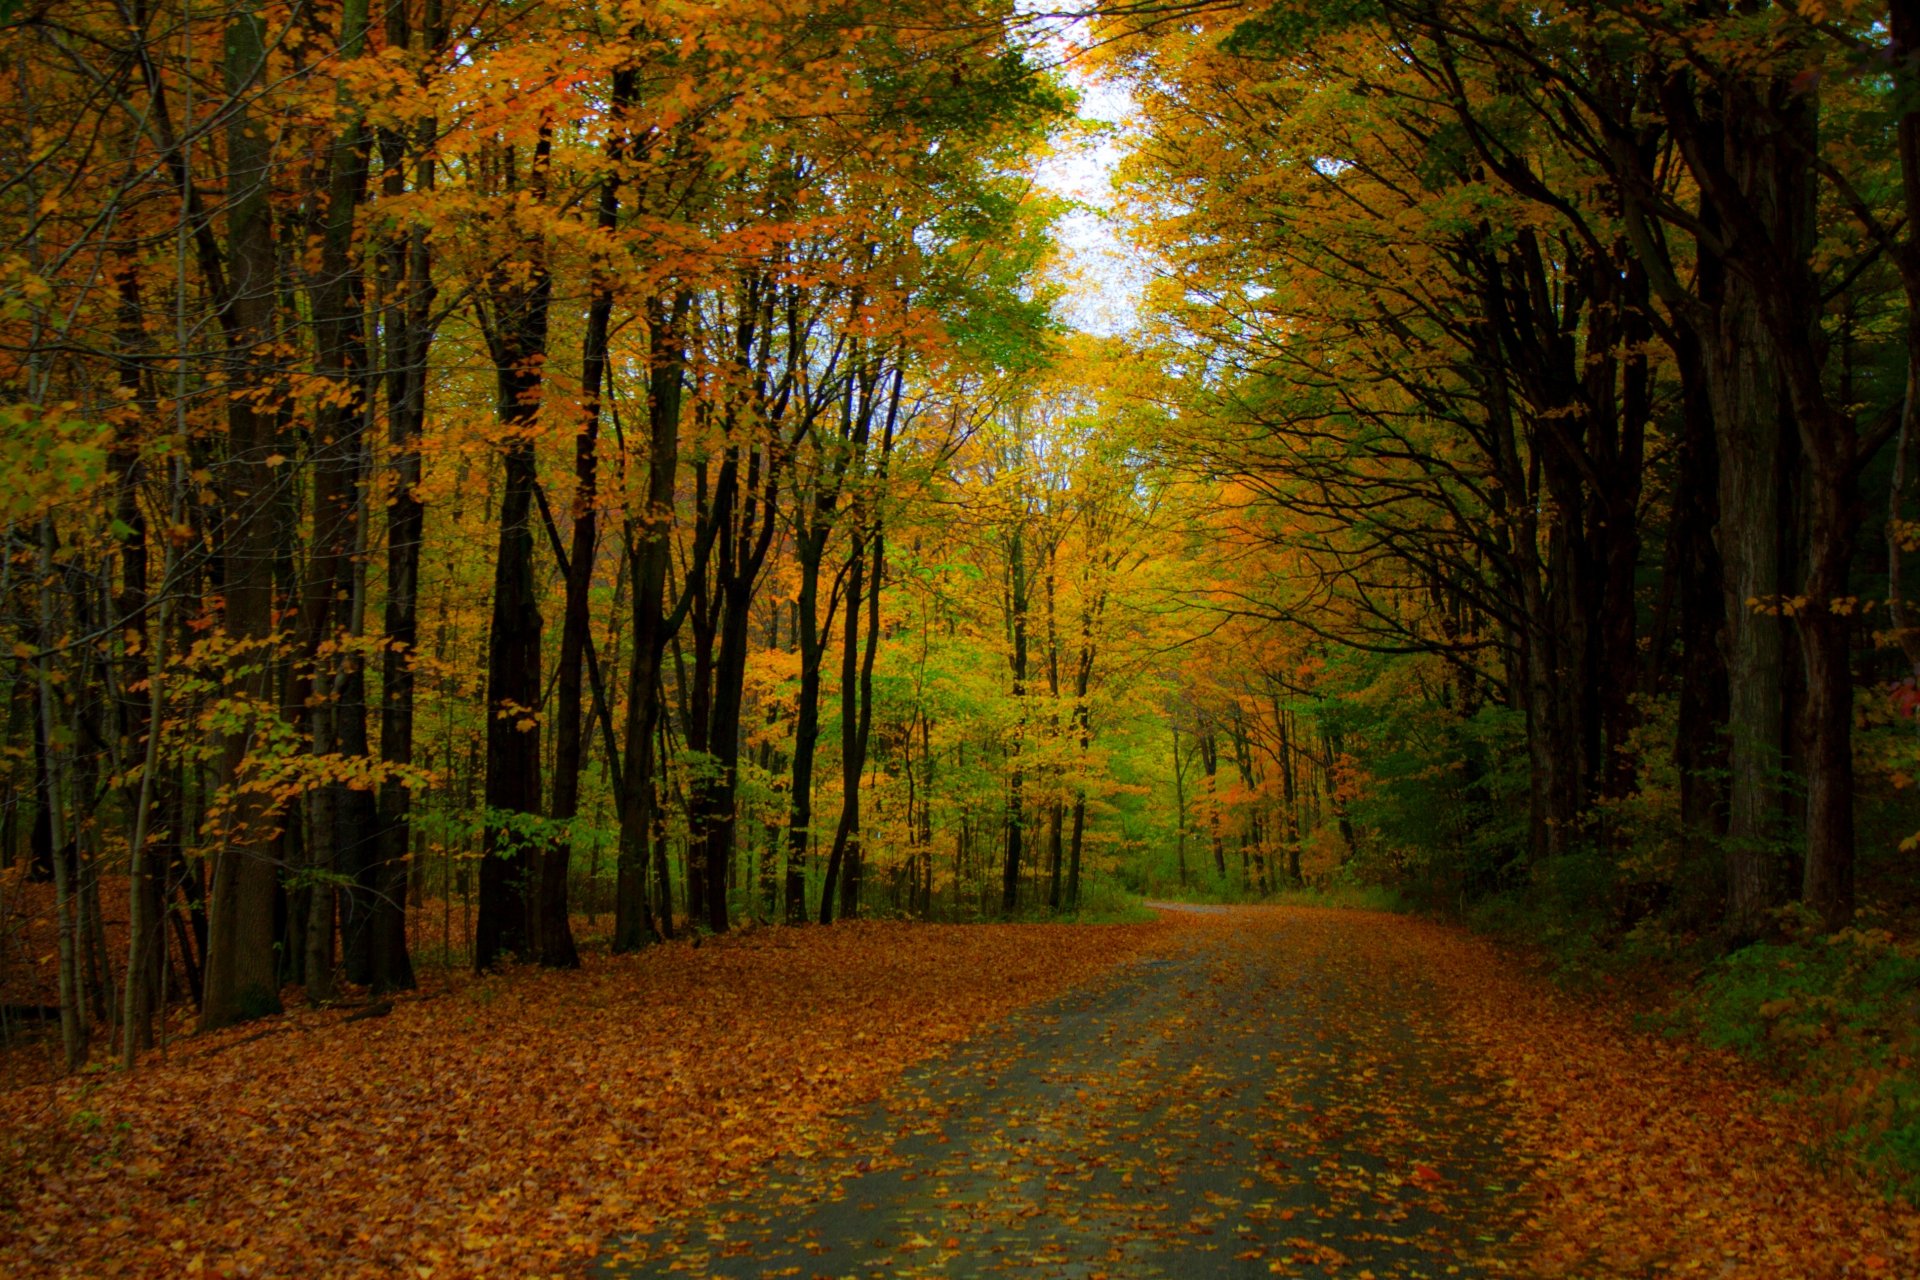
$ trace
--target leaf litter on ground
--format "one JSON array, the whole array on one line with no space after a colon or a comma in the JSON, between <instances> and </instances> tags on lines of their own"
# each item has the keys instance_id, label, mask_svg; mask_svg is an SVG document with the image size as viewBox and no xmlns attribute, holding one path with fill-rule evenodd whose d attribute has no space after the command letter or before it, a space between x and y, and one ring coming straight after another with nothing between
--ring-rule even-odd
<instances>
[{"instance_id":1,"label":"leaf litter on ground","mask_svg":"<svg viewBox=\"0 0 1920 1280\"><path fill-rule=\"evenodd\" d=\"M1498 1095L1504 1151L1522 1172L1515 1274L1560 1277L1699 1275L1744 1280L1920 1276L1920 1216L1846 1172L1807 1161L1808 1119L1773 1098L1768 1080L1730 1055L1641 1031L1626 1010L1554 989L1492 943L1452 927L1374 913L1283 907L1183 916L1147 926L878 924L753 931L696 947L681 942L560 974L524 969L484 978L441 975L386 1016L347 1023L345 1010L313 1010L176 1044L128 1078L105 1072L0 1091L0 1275L575 1275L607 1242L736 1192L771 1160L844 1143L840 1117L880 1097L903 1071L1022 1008L1092 981L1197 929L1275 929L1298 938L1298 961L1327 966L1356 993L1396 986L1420 1040L1444 1040ZM1351 1034L1341 1077L1370 1089L1380 1033L1365 999L1327 1002L1315 1014ZM1336 1109L1273 1117L1276 1167L1353 1120ZM1395 1176L1437 1213L1462 1209L1454 1169L1416 1156ZM1359 1274L1305 1231L1276 1269ZM1420 1149L1389 1104L1374 1119L1398 1148ZM1333 1202L1345 1195L1337 1169L1321 1181Z\"/></svg>"}]
</instances>

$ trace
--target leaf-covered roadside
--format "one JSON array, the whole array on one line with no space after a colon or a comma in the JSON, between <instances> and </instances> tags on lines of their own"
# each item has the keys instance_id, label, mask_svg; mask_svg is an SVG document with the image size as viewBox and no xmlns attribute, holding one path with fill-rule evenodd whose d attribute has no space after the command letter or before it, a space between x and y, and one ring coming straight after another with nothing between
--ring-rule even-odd
<instances>
[{"instance_id":1,"label":"leaf-covered roadside","mask_svg":"<svg viewBox=\"0 0 1920 1280\"><path fill-rule=\"evenodd\" d=\"M1504 1084L1514 1124L1511 1142L1538 1155L1533 1185L1540 1205L1525 1242L1540 1276L1710 1275L1719 1280L1840 1280L1844 1277L1920 1275L1920 1211L1883 1198L1874 1186L1843 1170L1823 1171L1810 1162L1812 1131L1805 1112L1776 1097L1777 1084L1731 1053L1638 1030L1626 1005L1598 1006L1527 973L1492 943L1451 929L1408 922L1394 934L1419 939L1417 959L1446 1001L1456 1035Z\"/></svg>"},{"instance_id":2,"label":"leaf-covered roadside","mask_svg":"<svg viewBox=\"0 0 1920 1280\"><path fill-rule=\"evenodd\" d=\"M1762 941L1718 960L1680 1005L1677 1022L1709 1043L1728 1048L1769 1071L1792 1095L1815 1124L1808 1139L1855 1163L1892 1193L1920 1201L1920 1014L1920 940L1902 940L1886 929L1856 927L1834 933Z\"/></svg>"},{"instance_id":3,"label":"leaf-covered roadside","mask_svg":"<svg viewBox=\"0 0 1920 1280\"><path fill-rule=\"evenodd\" d=\"M397 1003L391 1015L342 1026L342 1012L303 1013L193 1041L130 1079L98 1076L0 1094L0 1274L46 1274L519 1275L571 1272L607 1232L637 1228L773 1154L819 1142L832 1113L872 1096L904 1067L1015 1008L1089 979L1168 936L1169 925L940 927L858 922L829 930L772 930L698 948L673 944L620 960L590 959L584 974L519 973L453 984Z\"/></svg>"}]
</instances>

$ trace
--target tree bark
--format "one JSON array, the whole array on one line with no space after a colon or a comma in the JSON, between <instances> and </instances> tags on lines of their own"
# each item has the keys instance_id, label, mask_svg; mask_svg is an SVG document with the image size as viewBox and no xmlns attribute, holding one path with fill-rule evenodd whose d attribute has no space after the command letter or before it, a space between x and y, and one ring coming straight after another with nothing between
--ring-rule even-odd
<instances>
[{"instance_id":1,"label":"tree bark","mask_svg":"<svg viewBox=\"0 0 1920 1280\"><path fill-rule=\"evenodd\" d=\"M392 236L383 252L381 265L387 342L388 484L386 501L387 565L381 693L381 760L390 767L414 763L415 703L420 558L425 526L425 508L418 491L422 480L427 361L433 337L432 308L436 297L431 248L425 229L413 227ZM411 792L405 780L389 775L379 789L376 887L371 915L373 942L372 989L377 993L413 987L415 980L406 937L407 872L412 850ZM384 196L395 199L405 194L407 145L397 129L381 132ZM413 145L415 191L428 192L435 187L435 164L429 149L436 130L431 117L418 124ZM412 39L406 3L393 3L388 9L388 47L408 49ZM423 36L427 50L438 49L445 39L440 0L426 0Z\"/></svg>"},{"instance_id":2,"label":"tree bark","mask_svg":"<svg viewBox=\"0 0 1920 1280\"><path fill-rule=\"evenodd\" d=\"M1012 641L1011 667L1013 695L1017 718L1009 745L1008 795L1004 829L1002 877L1002 911L1010 916L1017 910L1024 830L1024 777L1021 756L1026 728L1027 632L1027 587L1024 548L1024 510L1010 533L1008 557L1008 620Z\"/></svg>"},{"instance_id":3,"label":"tree bark","mask_svg":"<svg viewBox=\"0 0 1920 1280\"><path fill-rule=\"evenodd\" d=\"M563 614L555 720L556 743L551 818L569 825L577 815L585 738L582 677L591 627L590 596L598 543L598 493L597 454L603 390L606 382L613 297L611 283L596 270L582 350L582 415L575 439L575 492ZM572 836L565 828L541 846L539 945L541 962L548 967L573 968L580 963L568 915ZM637 71L624 67L612 74L609 132L604 148L608 172L602 180L596 216L597 229L610 237L617 230L620 207L620 168L627 151L625 115L636 97Z\"/></svg>"},{"instance_id":4,"label":"tree bark","mask_svg":"<svg viewBox=\"0 0 1920 1280\"><path fill-rule=\"evenodd\" d=\"M619 849L616 876L616 916L612 947L616 953L634 950L659 934L649 903L648 873L653 860L653 836L656 820L654 745L661 719L660 684L662 658L671 634L664 611L666 577L670 562L685 354L682 329L691 306L691 294L681 293L649 303L648 439L646 505L638 520L631 522L627 548L632 586L632 640L619 805ZM672 904L664 859L659 868L658 908L664 928L671 933Z\"/></svg>"},{"instance_id":5,"label":"tree bark","mask_svg":"<svg viewBox=\"0 0 1920 1280\"><path fill-rule=\"evenodd\" d=\"M249 106L266 62L263 18L244 11L233 16L227 28L224 73L230 104L227 117L227 242L224 297L231 385L263 390L270 382L258 354L271 339L277 290L270 191L271 147L257 115ZM278 871L273 856L275 822L266 802L255 794L239 792L214 855L200 1028L207 1031L280 1010L273 923ZM229 695L267 715L272 705L268 645L272 632L274 546L270 510L278 477L271 459L276 441L275 418L250 395L227 399L228 454L222 563L226 637L239 649L228 679ZM250 734L240 729L226 735L220 767L221 783L233 788L246 774Z\"/></svg>"},{"instance_id":6,"label":"tree bark","mask_svg":"<svg viewBox=\"0 0 1920 1280\"><path fill-rule=\"evenodd\" d=\"M536 459L533 437L542 391L551 291L543 246L533 240L524 278L495 280L489 292L492 315L487 337L496 372L498 417L503 429L505 481L500 509L488 651L486 821L474 942L475 969L489 969L505 954L525 954L531 941L528 896L531 850L541 842L525 824L540 815L541 618L533 570ZM536 203L543 202L552 133L544 127L535 148L529 183Z\"/></svg>"}]
</instances>

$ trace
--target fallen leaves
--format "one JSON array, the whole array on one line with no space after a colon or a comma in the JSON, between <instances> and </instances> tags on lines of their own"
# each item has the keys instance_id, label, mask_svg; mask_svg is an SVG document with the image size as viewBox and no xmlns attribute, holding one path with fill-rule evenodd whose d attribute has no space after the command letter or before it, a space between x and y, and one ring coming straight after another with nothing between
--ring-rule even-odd
<instances>
[{"instance_id":1,"label":"fallen leaves","mask_svg":"<svg viewBox=\"0 0 1920 1280\"><path fill-rule=\"evenodd\" d=\"M1088 979L1167 936L1169 926L924 926L862 922L828 929L776 930L612 960L589 958L585 971L464 978L396 1003L392 1015L347 1025L336 1010L285 1015L291 1033L258 1038L254 1027L193 1040L129 1078L100 1075L0 1092L0 1274L27 1275L531 1275L575 1272L609 1232L641 1229L666 1211L701 1202L772 1155L829 1141L836 1113L871 1098L903 1068L1020 1006Z\"/></svg>"},{"instance_id":2,"label":"fallen leaves","mask_svg":"<svg viewBox=\"0 0 1920 1280\"><path fill-rule=\"evenodd\" d=\"M1204 977L1171 994L1153 1037L1130 1032L1112 1047L1114 1079L1052 1081L1054 1107L1081 1111L1093 1144L1077 1156L1028 1129L978 1177L1087 1201L1060 1221L1068 1235L1114 1217L1145 1240L1160 1235L1284 1274L1397 1270L1353 1253L1402 1221L1467 1224L1510 1195L1522 1214L1514 1273L1545 1278L1701 1274L1728 1280L1920 1276L1920 1215L1806 1163L1807 1118L1771 1100L1768 1083L1731 1057L1638 1032L1624 1013L1565 996L1471 934L1400 917L1284 908L1240 910L1174 925L1111 927L858 925L762 932L696 948L676 944L567 975L531 972L453 981L356 1024L338 1010L288 1014L269 1037L247 1028L192 1041L130 1079L106 1074L0 1092L0 1275L519 1275L575 1273L610 1234L636 1232L741 1190L774 1156L836 1151L862 1177L887 1166L873 1151L848 1149L840 1115L879 1095L904 1068L1008 1014L1199 927L1241 946L1279 947L1276 974L1322 974L1315 983L1260 978L1257 999ZM1231 1112L1250 1124L1251 1157L1163 1225L1150 1213L1185 1175L1176 1130L1213 1134ZM1221 1017L1243 1015L1313 1030L1290 1058L1173 1058L1171 1078L1145 1071L1151 1047L1209 1043ZM995 1215L962 1196L906 1239L899 1257L964 1256L978 1226L1027 1220L1024 1199ZM968 1079L991 1091L1016 1065L990 1057ZM1480 1115L1497 1122L1498 1161L1472 1155L1482 1144ZM938 1120L919 1105L889 1122L888 1133Z\"/></svg>"},{"instance_id":3,"label":"fallen leaves","mask_svg":"<svg viewBox=\"0 0 1920 1280\"><path fill-rule=\"evenodd\" d=\"M1198 1274L1235 1262L1230 1274L1432 1276L1479 1263L1512 1236L1521 1218L1506 1195L1484 1191L1513 1183L1486 1090L1445 1085L1467 1073L1468 1055L1414 1019L1438 1010L1355 946L1372 941L1347 918L1311 912L1257 910L1193 918L1178 945L1008 1023L901 1079L878 1106L848 1123L845 1155L825 1162L781 1162L761 1184L665 1225L601 1260L608 1276L657 1277L682 1273L749 1280L805 1259L805 1275L963 1278L1006 1272L1033 1276ZM1420 1166L1450 1184L1444 1201L1410 1175ZM919 1248L927 1240L948 1241L938 1254Z\"/></svg>"},{"instance_id":4,"label":"fallen leaves","mask_svg":"<svg viewBox=\"0 0 1920 1280\"><path fill-rule=\"evenodd\" d=\"M1501 1082L1513 1123L1512 1146L1537 1153L1531 1184L1539 1205L1526 1236L1532 1273L1543 1276L1638 1276L1651 1272L1710 1275L1719 1280L1839 1280L1852 1276L1920 1275L1920 1215L1841 1171L1820 1172L1808 1164L1813 1131L1808 1117L1773 1099L1774 1086L1731 1055L1636 1030L1627 1010L1575 999L1524 972L1490 943L1454 929L1383 916L1372 935L1418 965L1442 1001L1459 1038Z\"/></svg>"}]
</instances>

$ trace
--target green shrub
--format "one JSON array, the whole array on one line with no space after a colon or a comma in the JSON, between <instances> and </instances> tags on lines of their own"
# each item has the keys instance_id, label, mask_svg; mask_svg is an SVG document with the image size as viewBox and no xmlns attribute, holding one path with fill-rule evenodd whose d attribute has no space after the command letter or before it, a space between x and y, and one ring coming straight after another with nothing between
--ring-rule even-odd
<instances>
[{"instance_id":1,"label":"green shrub","mask_svg":"<svg viewBox=\"0 0 1920 1280\"><path fill-rule=\"evenodd\" d=\"M1142 899L1116 881L1105 876L1096 875L1083 879L1078 907L1072 918L1083 923L1140 922L1153 919L1155 914L1143 905Z\"/></svg>"},{"instance_id":2,"label":"green shrub","mask_svg":"<svg viewBox=\"0 0 1920 1280\"><path fill-rule=\"evenodd\" d=\"M1852 928L1831 935L1749 945L1717 962L1680 1006L1680 1020L1708 1043L1732 1050L1778 1074L1805 1102L1822 1127L1824 1141L1854 1152L1891 1187L1911 1194L1920 1189L1920 1005L1920 948L1901 944L1880 928Z\"/></svg>"}]
</instances>

